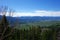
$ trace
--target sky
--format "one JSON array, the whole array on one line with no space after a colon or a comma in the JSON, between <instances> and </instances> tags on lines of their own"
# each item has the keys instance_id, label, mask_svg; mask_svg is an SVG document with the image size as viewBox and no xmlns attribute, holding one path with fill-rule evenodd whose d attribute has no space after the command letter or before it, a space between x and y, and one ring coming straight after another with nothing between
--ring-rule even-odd
<instances>
[{"instance_id":1,"label":"sky","mask_svg":"<svg viewBox=\"0 0 60 40\"><path fill-rule=\"evenodd\" d=\"M8 8L10 8L14 10L15 10L15 12L13 16L14 17L27 16L60 16L60 0L0 0L0 6L4 5L2 6L8 6ZM8 16L8 12L6 15Z\"/></svg>"}]
</instances>

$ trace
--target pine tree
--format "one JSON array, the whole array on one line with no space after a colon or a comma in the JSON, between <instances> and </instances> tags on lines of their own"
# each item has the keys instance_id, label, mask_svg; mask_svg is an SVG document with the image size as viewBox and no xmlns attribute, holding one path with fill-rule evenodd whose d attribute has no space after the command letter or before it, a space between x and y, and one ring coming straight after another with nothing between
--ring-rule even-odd
<instances>
[{"instance_id":1,"label":"pine tree","mask_svg":"<svg viewBox=\"0 0 60 40\"><path fill-rule=\"evenodd\" d=\"M3 16L0 23L0 40L8 40L8 36L9 38L12 34L13 30L13 28L11 28L10 29L9 24L7 20L5 15L3 15Z\"/></svg>"}]
</instances>

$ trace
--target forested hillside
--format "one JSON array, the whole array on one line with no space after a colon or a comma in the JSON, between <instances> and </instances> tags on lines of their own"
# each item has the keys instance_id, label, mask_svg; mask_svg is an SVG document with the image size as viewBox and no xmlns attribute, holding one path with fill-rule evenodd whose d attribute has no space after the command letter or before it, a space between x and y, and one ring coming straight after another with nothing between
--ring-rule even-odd
<instances>
[{"instance_id":1,"label":"forested hillside","mask_svg":"<svg viewBox=\"0 0 60 40\"><path fill-rule=\"evenodd\" d=\"M3 16L0 23L1 24L0 27L0 32L1 30L0 34L1 32L0 36L0 40L55 40L59 39L56 37L58 37L57 34L59 32L60 24L56 24L46 27L42 27L38 25L38 26L33 25L30 27L28 28L30 29L21 29L13 28L16 26L12 27L14 26L10 27L8 20L7 21L6 16ZM17 24L17 26L18 26L18 25ZM22 27L23 27L23 26L22 25ZM57 39L56 39L56 38L57 38Z\"/></svg>"}]
</instances>

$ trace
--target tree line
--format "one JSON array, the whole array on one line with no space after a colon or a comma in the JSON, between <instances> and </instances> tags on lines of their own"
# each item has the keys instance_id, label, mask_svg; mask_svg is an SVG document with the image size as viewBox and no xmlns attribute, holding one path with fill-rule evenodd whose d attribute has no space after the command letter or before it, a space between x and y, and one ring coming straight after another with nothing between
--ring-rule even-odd
<instances>
[{"instance_id":1,"label":"tree line","mask_svg":"<svg viewBox=\"0 0 60 40\"><path fill-rule=\"evenodd\" d=\"M17 29L13 27L10 27L5 15L4 14L0 23L0 40L56 40L56 30L55 29L51 27L49 28L50 27L46 27L44 28L43 26L43 28L39 26L35 27L35 26L30 27L29 29Z\"/></svg>"}]
</instances>

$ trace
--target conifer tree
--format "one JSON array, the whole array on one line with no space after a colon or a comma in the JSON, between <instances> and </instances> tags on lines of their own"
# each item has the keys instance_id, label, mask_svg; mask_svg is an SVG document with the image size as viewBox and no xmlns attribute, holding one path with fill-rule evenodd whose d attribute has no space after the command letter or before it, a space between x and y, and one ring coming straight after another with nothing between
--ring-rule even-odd
<instances>
[{"instance_id":1,"label":"conifer tree","mask_svg":"<svg viewBox=\"0 0 60 40\"><path fill-rule=\"evenodd\" d=\"M3 16L0 23L0 40L6 40L6 38L11 36L13 31L13 28L10 28L7 20L5 15L3 15Z\"/></svg>"}]
</instances>

